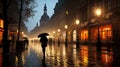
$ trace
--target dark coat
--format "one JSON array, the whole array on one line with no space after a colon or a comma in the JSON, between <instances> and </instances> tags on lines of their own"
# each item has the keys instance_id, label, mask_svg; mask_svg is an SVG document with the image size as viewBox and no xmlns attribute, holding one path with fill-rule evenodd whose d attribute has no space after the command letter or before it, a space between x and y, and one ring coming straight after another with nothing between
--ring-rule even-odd
<instances>
[{"instance_id":1,"label":"dark coat","mask_svg":"<svg viewBox=\"0 0 120 67\"><path fill-rule=\"evenodd\" d=\"M48 40L46 36L42 36L44 37L41 37L40 41L41 43L42 48L43 47L47 47L47 44Z\"/></svg>"}]
</instances>

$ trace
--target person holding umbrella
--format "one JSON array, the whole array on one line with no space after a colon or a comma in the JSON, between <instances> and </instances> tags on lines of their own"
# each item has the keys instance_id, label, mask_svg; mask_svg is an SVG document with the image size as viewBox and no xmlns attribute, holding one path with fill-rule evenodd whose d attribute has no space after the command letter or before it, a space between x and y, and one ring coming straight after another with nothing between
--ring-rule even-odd
<instances>
[{"instance_id":1,"label":"person holding umbrella","mask_svg":"<svg viewBox=\"0 0 120 67\"><path fill-rule=\"evenodd\" d=\"M47 33L43 33L37 36L40 37L41 46L42 48L43 56L43 60L45 60L45 52L47 45L48 40L46 36L50 35Z\"/></svg>"}]
</instances>

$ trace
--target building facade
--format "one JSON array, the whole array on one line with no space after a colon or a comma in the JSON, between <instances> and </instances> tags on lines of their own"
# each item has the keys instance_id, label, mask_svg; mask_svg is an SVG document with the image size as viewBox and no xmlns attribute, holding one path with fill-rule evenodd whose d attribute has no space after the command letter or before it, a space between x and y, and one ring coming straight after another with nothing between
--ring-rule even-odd
<instances>
[{"instance_id":1,"label":"building facade","mask_svg":"<svg viewBox=\"0 0 120 67\"><path fill-rule=\"evenodd\" d=\"M120 23L119 17L120 19L120 1L118 0L91 0L74 0L76 1L70 0L58 0L58 2L55 7L55 11L53 17L51 19L51 24L55 24L56 25L52 25L53 31L56 30L56 33L58 28L59 28L65 32L64 25L68 24L68 41L71 42L75 42L77 37L77 26L79 30L78 32L79 36L79 41L85 43L96 43L98 40L98 36L100 36L100 41L103 43L119 43L120 37L120 25L119 21ZM101 9L101 14L98 18L95 13L95 12L97 8ZM75 22L78 18L79 20L79 25L76 25ZM101 35L98 35L98 31L99 29L99 34ZM65 19L61 19L61 17L63 18ZM62 31L61 34L63 34ZM64 35L63 37L65 37ZM58 8L60 9L57 9Z\"/></svg>"},{"instance_id":2,"label":"building facade","mask_svg":"<svg viewBox=\"0 0 120 67\"><path fill-rule=\"evenodd\" d=\"M61 37L61 40L65 40L66 35L67 35L68 42L76 42L77 38L77 34L78 32L79 41L82 43L95 43L97 42L99 37L100 37L100 41L103 43L119 43L120 37L120 22L119 24L120 20L120 1L118 0L91 0L74 0L76 1L70 0L58 0L54 9L54 13L53 15L47 24L43 21L46 21L41 17L42 19L40 20L41 24L41 28L43 25L45 28L41 29L39 28L38 27L39 31L43 30L47 28L47 32L52 33L54 37L54 39L58 39L56 38ZM101 11L101 13L99 17L95 14L96 9L98 9L98 7ZM77 25L75 24L76 20L79 20L80 23ZM44 15L46 12L46 7L44 7ZM68 25L68 28L66 29L63 27L66 25ZM62 31L58 32L58 30L59 29ZM65 36L65 32L68 31L67 33ZM44 25L44 24L48 26L46 27ZM53 33L54 30L54 35ZM46 32L45 30L44 32ZM62 39L63 38L65 39Z\"/></svg>"},{"instance_id":3,"label":"building facade","mask_svg":"<svg viewBox=\"0 0 120 67\"><path fill-rule=\"evenodd\" d=\"M120 37L119 35L115 35L118 34L120 34L119 27L119 22L120 10L119 12L120 6L120 1L118 0L112 1L114 0L96 0L92 1L86 0L77 1L79 2L79 5L77 9L76 7L76 10L79 10L75 12L78 13L76 19L80 18L78 19L80 20L79 29L79 36L80 42L95 43L98 41L98 31L99 29L100 39L103 44L104 43L118 43L118 41ZM95 14L95 10L98 8L100 8L102 13L101 13L100 17L97 17ZM73 35L73 39L74 37L75 39L74 34L71 34ZM98 26L99 24L99 28L98 30ZM72 33L74 33L73 31ZM73 11L74 13L74 10Z\"/></svg>"},{"instance_id":4,"label":"building facade","mask_svg":"<svg viewBox=\"0 0 120 67\"><path fill-rule=\"evenodd\" d=\"M8 40L17 40L17 35L18 35L18 25L19 23L18 22L19 22L19 7L15 5L18 5L18 2L16 0L13 0L10 2L10 5L8 5L8 8L6 8L7 9L7 19L8 19ZM3 30L2 30L3 28L1 26L5 22L3 21L3 3L2 0L0 0L0 42L2 39L1 38L3 36L2 33L3 33ZM25 34L28 34L28 32L26 26L25 26L24 22L21 22L21 26L23 27L20 29L22 31L20 32L20 36L22 36L22 32L24 32ZM3 25L4 28L4 25ZM14 12L13 11L14 11ZM22 38L22 37L21 38Z\"/></svg>"}]
</instances>

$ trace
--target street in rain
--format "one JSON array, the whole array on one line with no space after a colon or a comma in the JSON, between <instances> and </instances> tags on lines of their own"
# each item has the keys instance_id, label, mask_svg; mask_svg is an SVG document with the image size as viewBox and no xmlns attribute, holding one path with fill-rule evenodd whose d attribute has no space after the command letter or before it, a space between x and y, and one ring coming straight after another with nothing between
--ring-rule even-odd
<instances>
[{"instance_id":1,"label":"street in rain","mask_svg":"<svg viewBox=\"0 0 120 67\"><path fill-rule=\"evenodd\" d=\"M120 67L120 0L0 0L0 67Z\"/></svg>"},{"instance_id":2,"label":"street in rain","mask_svg":"<svg viewBox=\"0 0 120 67\"><path fill-rule=\"evenodd\" d=\"M10 58L9 62L11 66L12 64L12 67L112 67L113 59L114 59L113 54L113 49L111 48L108 49L107 47L103 46L101 52L97 52L96 49L96 48L93 44L93 46L84 45L84 44L79 46L81 47L78 48L77 49L75 44L68 44L68 45L66 48L64 44L59 44L61 45L55 44L48 44L47 48L46 49L46 56L45 61L43 61L42 50L40 43L41 42L34 42L32 41L30 42L28 47L16 53L14 51L15 49L11 46L9 60ZM2 56L1 57L2 59Z\"/></svg>"}]
</instances>

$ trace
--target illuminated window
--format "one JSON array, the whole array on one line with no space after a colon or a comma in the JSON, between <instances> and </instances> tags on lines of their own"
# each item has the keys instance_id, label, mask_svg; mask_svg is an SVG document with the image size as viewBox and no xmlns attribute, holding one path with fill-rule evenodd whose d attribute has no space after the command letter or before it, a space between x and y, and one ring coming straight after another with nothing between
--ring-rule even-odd
<instances>
[{"instance_id":1,"label":"illuminated window","mask_svg":"<svg viewBox=\"0 0 120 67\"><path fill-rule=\"evenodd\" d=\"M98 35L98 29L96 28L92 28L91 31L91 39L92 41L96 41L97 39L97 35L98 37L97 33Z\"/></svg>"},{"instance_id":2,"label":"illuminated window","mask_svg":"<svg viewBox=\"0 0 120 67\"><path fill-rule=\"evenodd\" d=\"M101 40L106 41L111 41L112 39L112 25L104 25L106 26L101 26L99 30L100 30L100 36ZM96 28L92 28L91 31L91 39L92 41L96 41L98 36L98 29Z\"/></svg>"},{"instance_id":3,"label":"illuminated window","mask_svg":"<svg viewBox=\"0 0 120 67\"><path fill-rule=\"evenodd\" d=\"M106 25L102 27L101 28L102 33L101 31L102 40L104 40L108 41L112 40L112 26L110 25Z\"/></svg>"},{"instance_id":4,"label":"illuminated window","mask_svg":"<svg viewBox=\"0 0 120 67\"><path fill-rule=\"evenodd\" d=\"M73 33L73 41L76 41L76 30L74 30Z\"/></svg>"},{"instance_id":5,"label":"illuminated window","mask_svg":"<svg viewBox=\"0 0 120 67\"><path fill-rule=\"evenodd\" d=\"M81 40L88 40L88 30L82 30L81 33Z\"/></svg>"},{"instance_id":6,"label":"illuminated window","mask_svg":"<svg viewBox=\"0 0 120 67\"><path fill-rule=\"evenodd\" d=\"M0 19L0 30L4 30L2 29L3 27L3 21L4 20ZM4 32L0 31L0 44L1 42L3 33Z\"/></svg>"},{"instance_id":7,"label":"illuminated window","mask_svg":"<svg viewBox=\"0 0 120 67\"><path fill-rule=\"evenodd\" d=\"M0 19L0 28L3 28L3 21L4 20Z\"/></svg>"}]
</instances>

